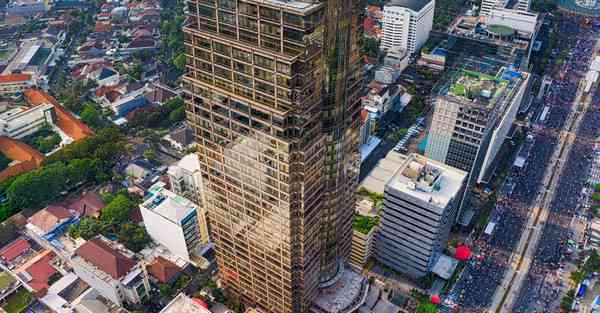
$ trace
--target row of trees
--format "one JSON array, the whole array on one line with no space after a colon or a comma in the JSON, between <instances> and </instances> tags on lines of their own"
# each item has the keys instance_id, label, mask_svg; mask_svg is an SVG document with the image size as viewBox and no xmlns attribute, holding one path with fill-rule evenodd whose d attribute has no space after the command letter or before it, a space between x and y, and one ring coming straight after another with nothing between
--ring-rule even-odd
<instances>
[{"instance_id":1,"label":"row of trees","mask_svg":"<svg viewBox=\"0 0 600 313\"><path fill-rule=\"evenodd\" d=\"M79 224L70 226L69 231L69 235L74 238L81 238L88 240L99 234L111 237L116 237L120 243L124 244L129 249L135 252L139 252L149 244L151 240L144 228L132 222L131 219L132 214L139 204L140 200L129 195L125 191L121 191L118 195L114 197L102 211L100 218L88 217L82 219Z\"/></svg>"},{"instance_id":2,"label":"row of trees","mask_svg":"<svg viewBox=\"0 0 600 313\"><path fill-rule=\"evenodd\" d=\"M36 170L12 177L0 184L0 191L8 199L0 205L0 221L4 220L11 215L24 209L36 210L57 200L71 189L88 182L100 183L109 180L112 168L124 152L123 138L115 128L108 128L100 131L93 136L68 145L47 158L42 166Z\"/></svg>"}]
</instances>

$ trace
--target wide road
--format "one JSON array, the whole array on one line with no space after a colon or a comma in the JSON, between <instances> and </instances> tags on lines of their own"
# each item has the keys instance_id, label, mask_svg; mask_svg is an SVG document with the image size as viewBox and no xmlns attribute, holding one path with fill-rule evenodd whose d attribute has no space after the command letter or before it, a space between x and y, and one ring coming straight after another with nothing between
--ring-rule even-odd
<instances>
[{"instance_id":1,"label":"wide road","mask_svg":"<svg viewBox=\"0 0 600 313\"><path fill-rule=\"evenodd\" d=\"M557 185L570 152L581 122L591 102L591 97L584 93L584 84L580 83L574 102L574 109L569 115L559 136L559 140L545 173L543 183L540 187L539 192L531 212L528 218L525 230L522 235L515 253L512 257L510 265L500 286L494 296L489 312L513 312L513 306L520 293L523 284L529 272L537 250L539 240L544 235L543 231L550 214L550 205L554 198ZM600 39L595 46L595 52L600 46ZM590 94L596 91L594 87Z\"/></svg>"}]
</instances>

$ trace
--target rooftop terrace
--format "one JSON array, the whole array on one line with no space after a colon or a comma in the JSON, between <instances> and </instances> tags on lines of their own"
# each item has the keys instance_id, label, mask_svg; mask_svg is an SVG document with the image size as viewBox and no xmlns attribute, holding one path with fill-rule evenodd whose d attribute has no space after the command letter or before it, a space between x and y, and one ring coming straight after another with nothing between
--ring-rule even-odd
<instances>
[{"instance_id":1,"label":"rooftop terrace","mask_svg":"<svg viewBox=\"0 0 600 313\"><path fill-rule=\"evenodd\" d=\"M465 70L459 70L453 76L450 81L447 91L447 95L457 97L472 102L477 102L489 107L493 107L502 94L505 92L509 82L497 77L482 73Z\"/></svg>"},{"instance_id":2,"label":"rooftop terrace","mask_svg":"<svg viewBox=\"0 0 600 313\"><path fill-rule=\"evenodd\" d=\"M463 171L429 159L423 156L415 154L411 154L388 183L387 187L397 190L421 200L425 202L430 202L442 210L446 207L450 200L456 196L462 187L463 182L466 178L467 173Z\"/></svg>"},{"instance_id":3,"label":"rooftop terrace","mask_svg":"<svg viewBox=\"0 0 600 313\"><path fill-rule=\"evenodd\" d=\"M149 189L150 197L141 205L146 209L154 212L169 220L179 224L182 219L186 217L192 212L196 210L196 206L193 202L170 191L164 188L164 183L158 182Z\"/></svg>"}]
</instances>

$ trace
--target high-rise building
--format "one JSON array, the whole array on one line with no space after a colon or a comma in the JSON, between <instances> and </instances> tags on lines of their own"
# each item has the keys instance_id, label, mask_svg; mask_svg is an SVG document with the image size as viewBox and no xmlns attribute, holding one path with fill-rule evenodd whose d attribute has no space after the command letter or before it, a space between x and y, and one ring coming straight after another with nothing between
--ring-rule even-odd
<instances>
[{"instance_id":1,"label":"high-rise building","mask_svg":"<svg viewBox=\"0 0 600 313\"><path fill-rule=\"evenodd\" d=\"M519 108L528 92L529 73L523 72L518 72L503 67L494 75L465 70L457 70L446 83L437 97L431 126L429 132L426 153L428 157L465 171L470 172L469 185L485 181L495 159L512 126Z\"/></svg>"},{"instance_id":2,"label":"high-rise building","mask_svg":"<svg viewBox=\"0 0 600 313\"><path fill-rule=\"evenodd\" d=\"M444 249L451 227L454 223L467 175L466 172L416 154L410 154L385 186L383 213L380 221L378 238L376 242L376 258L384 264L398 271L414 277L421 277L430 272Z\"/></svg>"},{"instance_id":3,"label":"high-rise building","mask_svg":"<svg viewBox=\"0 0 600 313\"><path fill-rule=\"evenodd\" d=\"M196 134L208 216L223 283L229 294L249 306L273 313L307 312L320 287L328 285L337 277L350 250L354 205L359 163L358 138L361 83L361 57L359 52L364 1L336 0L192 0L187 2L189 15L184 30L188 71L184 78L187 117Z\"/></svg>"},{"instance_id":4,"label":"high-rise building","mask_svg":"<svg viewBox=\"0 0 600 313\"><path fill-rule=\"evenodd\" d=\"M427 40L432 29L435 4L435 0L391 0L384 6L383 17L383 36L381 45L382 49L390 50L393 49L401 49L407 51L409 55L416 53Z\"/></svg>"}]
</instances>

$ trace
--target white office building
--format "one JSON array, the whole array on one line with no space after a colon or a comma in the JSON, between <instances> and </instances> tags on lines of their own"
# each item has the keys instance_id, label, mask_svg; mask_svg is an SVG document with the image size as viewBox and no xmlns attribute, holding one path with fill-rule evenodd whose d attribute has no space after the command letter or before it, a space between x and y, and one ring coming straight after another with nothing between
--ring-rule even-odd
<instances>
[{"instance_id":1,"label":"white office building","mask_svg":"<svg viewBox=\"0 0 600 313\"><path fill-rule=\"evenodd\" d=\"M434 13L435 0L391 0L384 6L383 15L383 36L381 48L386 50L397 49L401 49L406 51L410 54L416 53L427 40L432 29Z\"/></svg>"},{"instance_id":2,"label":"white office building","mask_svg":"<svg viewBox=\"0 0 600 313\"><path fill-rule=\"evenodd\" d=\"M191 201L164 188L165 184L161 182L158 182L149 189L149 196L140 206L141 212L146 230L151 238L156 242L167 248L170 252L187 261L191 261L192 255L201 242L197 212L197 205Z\"/></svg>"},{"instance_id":3,"label":"white office building","mask_svg":"<svg viewBox=\"0 0 600 313\"><path fill-rule=\"evenodd\" d=\"M467 175L466 172L416 154L411 154L404 160L400 167L385 186L383 211L379 227L379 233L376 243L376 257L378 261L395 270L416 278L421 277L430 272L442 253L452 225L454 224Z\"/></svg>"},{"instance_id":4,"label":"white office building","mask_svg":"<svg viewBox=\"0 0 600 313\"><path fill-rule=\"evenodd\" d=\"M499 9L509 9L524 12L528 12L531 4L531 0L518 0L514 1L506 0L482 0L481 5L480 12L480 16L490 16L494 10Z\"/></svg>"}]
</instances>

